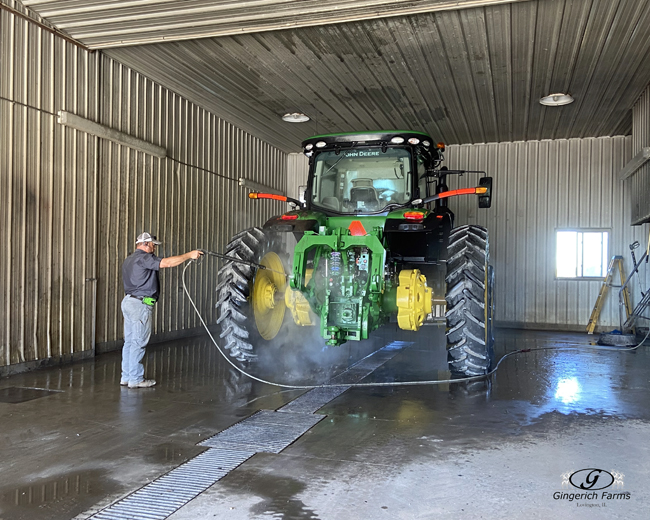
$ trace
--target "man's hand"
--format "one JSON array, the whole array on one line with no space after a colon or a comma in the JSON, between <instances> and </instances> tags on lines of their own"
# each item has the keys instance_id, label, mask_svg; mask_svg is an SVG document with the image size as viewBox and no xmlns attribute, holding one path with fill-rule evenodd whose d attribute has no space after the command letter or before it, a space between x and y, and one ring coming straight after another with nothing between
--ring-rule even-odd
<instances>
[{"instance_id":1,"label":"man's hand","mask_svg":"<svg viewBox=\"0 0 650 520\"><path fill-rule=\"evenodd\" d=\"M163 258L160 263L160 268L165 268L174 267L179 265L188 260L196 260L202 256L203 252L199 250L194 250L189 252L182 255L175 256Z\"/></svg>"},{"instance_id":2,"label":"man's hand","mask_svg":"<svg viewBox=\"0 0 650 520\"><path fill-rule=\"evenodd\" d=\"M197 260L204 254L203 251L199 250L194 250L186 254L190 255L190 258L193 260Z\"/></svg>"}]
</instances>

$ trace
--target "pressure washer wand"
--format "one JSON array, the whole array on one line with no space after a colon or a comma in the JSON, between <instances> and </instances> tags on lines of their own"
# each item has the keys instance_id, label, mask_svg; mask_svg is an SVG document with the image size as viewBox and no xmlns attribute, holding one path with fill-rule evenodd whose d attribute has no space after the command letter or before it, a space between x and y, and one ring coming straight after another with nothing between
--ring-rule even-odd
<instances>
[{"instance_id":1,"label":"pressure washer wand","mask_svg":"<svg viewBox=\"0 0 650 520\"><path fill-rule=\"evenodd\" d=\"M247 261L234 257L220 253L215 252L202 249L197 249L207 255L208 255L246 265L260 269L267 270L275 273L280 274L286 277L287 275L269 268L269 267L253 262Z\"/></svg>"}]
</instances>

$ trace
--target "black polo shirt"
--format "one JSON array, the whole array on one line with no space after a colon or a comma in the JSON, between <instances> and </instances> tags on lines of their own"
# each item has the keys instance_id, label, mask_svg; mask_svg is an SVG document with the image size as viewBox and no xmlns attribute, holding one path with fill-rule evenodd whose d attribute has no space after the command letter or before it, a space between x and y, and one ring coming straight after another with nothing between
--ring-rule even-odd
<instances>
[{"instance_id":1,"label":"black polo shirt","mask_svg":"<svg viewBox=\"0 0 650 520\"><path fill-rule=\"evenodd\" d=\"M122 269L123 280L125 293L129 295L141 297L152 297L157 299L159 295L159 279L158 275L161 259L152 253L148 253L140 249L136 249L133 253L126 258L123 264Z\"/></svg>"}]
</instances>

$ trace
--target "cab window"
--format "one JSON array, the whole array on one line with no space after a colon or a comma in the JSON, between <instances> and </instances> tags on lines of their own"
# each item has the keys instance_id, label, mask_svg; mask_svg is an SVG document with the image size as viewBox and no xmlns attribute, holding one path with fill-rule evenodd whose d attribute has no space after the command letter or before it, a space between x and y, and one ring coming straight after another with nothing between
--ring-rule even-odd
<instances>
[{"instance_id":1,"label":"cab window","mask_svg":"<svg viewBox=\"0 0 650 520\"><path fill-rule=\"evenodd\" d=\"M315 157L313 186L311 196L313 205L342 213L375 213L384 211L391 205L404 204L412 198L411 188L412 184L412 163L409 149L394 147L388 147L385 152L378 148L349 149L338 153L332 151L322 152Z\"/></svg>"}]
</instances>

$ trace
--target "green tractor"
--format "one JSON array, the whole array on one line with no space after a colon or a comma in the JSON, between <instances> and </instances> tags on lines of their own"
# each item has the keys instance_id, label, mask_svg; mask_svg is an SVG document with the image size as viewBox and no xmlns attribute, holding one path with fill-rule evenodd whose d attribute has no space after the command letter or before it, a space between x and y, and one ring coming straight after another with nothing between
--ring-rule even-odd
<instances>
[{"instance_id":1,"label":"green tractor","mask_svg":"<svg viewBox=\"0 0 650 520\"><path fill-rule=\"evenodd\" d=\"M454 376L485 375L493 365L492 304L493 272L488 259L488 232L476 224L454 228L454 216L447 203L449 196L475 194L480 208L491 207L492 177L482 177L477 187L450 191L445 181L450 174L478 173L442 168L444 144L435 144L427 134L409 131L386 131L315 136L301 143L309 160L309 175L303 202L272 194L250 193L249 197L282 200L293 204L294 209L270 219L265 225L240 232L229 243L225 254L242 261L227 260L219 273L217 306L221 340L231 356L241 361L253 360L266 343L276 340L282 326L318 328L327 345L340 345L348 341L367 339L374 330L393 320L403 330L418 331L435 313L434 309L445 309L446 332L449 367ZM264 270L250 264L261 264Z\"/></svg>"}]
</instances>

